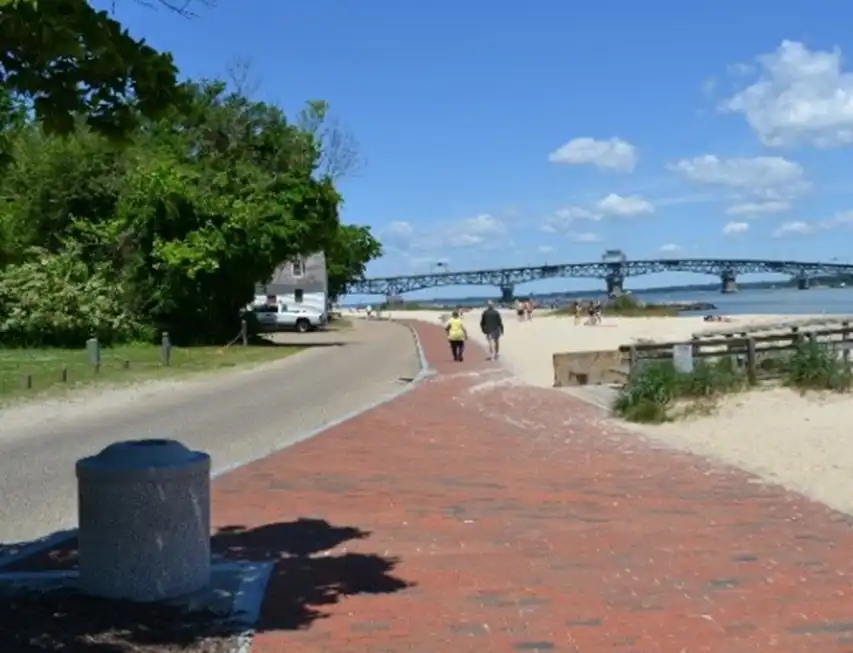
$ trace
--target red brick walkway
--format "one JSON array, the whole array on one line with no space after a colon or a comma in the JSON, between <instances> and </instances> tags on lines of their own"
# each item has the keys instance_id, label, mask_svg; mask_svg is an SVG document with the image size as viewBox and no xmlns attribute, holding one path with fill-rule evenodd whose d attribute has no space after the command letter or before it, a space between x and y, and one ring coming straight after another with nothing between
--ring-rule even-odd
<instances>
[{"instance_id":1,"label":"red brick walkway","mask_svg":"<svg viewBox=\"0 0 853 653\"><path fill-rule=\"evenodd\" d=\"M413 392L311 440L216 481L214 499L216 524L262 525L308 517L359 530L347 534L316 525L332 550L308 559L301 571L289 564L273 583L254 651L403 652L446 653L518 651L724 653L853 651L853 538L849 520L791 493L761 485L743 473L655 447L607 425L596 410L555 391L513 386L475 350L462 365L451 362L438 327L417 325L425 350L438 374ZM300 630L283 630L292 619L296 608L303 614Z\"/></svg>"},{"instance_id":2,"label":"red brick walkway","mask_svg":"<svg viewBox=\"0 0 853 653\"><path fill-rule=\"evenodd\" d=\"M451 363L438 327L418 324L422 342L437 374L411 393L321 435L214 481L215 548L231 557L277 560L253 648L256 653L404 653L528 652L623 653L829 653L853 651L853 541L850 520L791 493L755 482L749 475L651 445L606 423L597 411L557 391L519 386L473 350L464 364Z\"/></svg>"}]
</instances>

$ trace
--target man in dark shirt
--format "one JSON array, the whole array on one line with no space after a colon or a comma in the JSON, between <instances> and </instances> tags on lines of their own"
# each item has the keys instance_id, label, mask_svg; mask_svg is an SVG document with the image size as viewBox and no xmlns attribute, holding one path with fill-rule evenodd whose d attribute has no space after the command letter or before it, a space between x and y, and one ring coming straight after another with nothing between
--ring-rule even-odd
<instances>
[{"instance_id":1,"label":"man in dark shirt","mask_svg":"<svg viewBox=\"0 0 853 653\"><path fill-rule=\"evenodd\" d=\"M493 302L489 300L487 308L482 312L480 323L481 330L486 337L488 343L490 359L497 360L499 357L499 346L500 338L503 334L504 328L501 314L494 306Z\"/></svg>"}]
</instances>

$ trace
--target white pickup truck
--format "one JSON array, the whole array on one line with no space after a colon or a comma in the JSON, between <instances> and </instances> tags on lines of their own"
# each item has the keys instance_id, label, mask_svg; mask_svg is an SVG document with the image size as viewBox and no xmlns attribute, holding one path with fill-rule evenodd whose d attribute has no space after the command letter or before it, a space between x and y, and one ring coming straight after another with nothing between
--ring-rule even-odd
<instances>
[{"instance_id":1,"label":"white pickup truck","mask_svg":"<svg viewBox=\"0 0 853 653\"><path fill-rule=\"evenodd\" d=\"M261 330L267 332L291 330L295 330L300 333L304 333L325 326L326 322L325 315L309 309L281 304L257 304L248 308L256 317Z\"/></svg>"}]
</instances>

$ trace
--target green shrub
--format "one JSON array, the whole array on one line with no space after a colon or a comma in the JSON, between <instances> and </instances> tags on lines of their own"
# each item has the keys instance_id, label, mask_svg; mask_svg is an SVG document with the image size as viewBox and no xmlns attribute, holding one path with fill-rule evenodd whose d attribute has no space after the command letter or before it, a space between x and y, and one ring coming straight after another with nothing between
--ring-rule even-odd
<instances>
[{"instance_id":1,"label":"green shrub","mask_svg":"<svg viewBox=\"0 0 853 653\"><path fill-rule=\"evenodd\" d=\"M695 363L693 373L681 375L678 391L678 397L703 398L712 397L720 394L739 390L745 385L746 379L744 374L737 367L733 357L725 356L714 361L700 360Z\"/></svg>"},{"instance_id":2,"label":"green shrub","mask_svg":"<svg viewBox=\"0 0 853 653\"><path fill-rule=\"evenodd\" d=\"M671 361L639 361L613 403L613 412L630 422L661 423L669 419L669 410L674 402L680 399L692 400L705 407L713 406L713 400L722 394L736 392L745 388L747 384L746 375L732 356L722 356L715 360L696 360L692 373L684 374L676 371ZM763 359L758 366L764 371L781 373L788 386L804 390L827 390L839 392L847 391L853 387L853 369L839 355L838 349L831 343L807 341L797 346L792 353L785 356Z\"/></svg>"},{"instance_id":3,"label":"green shrub","mask_svg":"<svg viewBox=\"0 0 853 653\"><path fill-rule=\"evenodd\" d=\"M677 372L671 361L657 361L641 362L635 368L625 385L617 396L613 406L614 412L628 421L648 423L658 423L668 420L668 408L676 399L710 399L724 393L737 391L745 386L745 376L731 357L723 357L715 361L696 360L693 371L687 374Z\"/></svg>"},{"instance_id":4,"label":"green shrub","mask_svg":"<svg viewBox=\"0 0 853 653\"><path fill-rule=\"evenodd\" d=\"M666 408L677 395L679 383L679 376L671 362L648 361L639 363L632 371L627 382L616 397L613 407L615 413L629 421L644 422L663 422L666 417Z\"/></svg>"},{"instance_id":5,"label":"green shrub","mask_svg":"<svg viewBox=\"0 0 853 653\"><path fill-rule=\"evenodd\" d=\"M837 348L830 343L821 343L813 341L805 341L797 346L785 362L785 381L789 386L804 390L819 390L848 391L853 383L853 375L849 364L839 357Z\"/></svg>"}]
</instances>

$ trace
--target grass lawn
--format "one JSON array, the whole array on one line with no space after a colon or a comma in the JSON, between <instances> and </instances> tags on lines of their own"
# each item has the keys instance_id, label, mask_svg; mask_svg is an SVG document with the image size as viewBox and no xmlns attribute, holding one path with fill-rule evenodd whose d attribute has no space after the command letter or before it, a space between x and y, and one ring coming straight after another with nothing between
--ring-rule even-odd
<instances>
[{"instance_id":1,"label":"grass lawn","mask_svg":"<svg viewBox=\"0 0 853 653\"><path fill-rule=\"evenodd\" d=\"M89 361L85 350L53 349L0 349L0 404L31 395L62 392L72 388L95 384L122 384L146 380L171 378L189 373L220 370L237 366L262 363L283 358L301 351L303 347L293 346L252 345L248 346L173 348L171 355L171 364L167 367L161 363L159 346L154 345L130 345L102 349L100 370L96 371Z\"/></svg>"}]
</instances>

